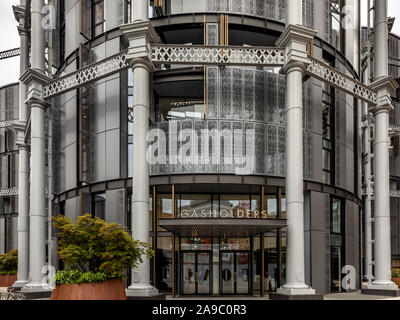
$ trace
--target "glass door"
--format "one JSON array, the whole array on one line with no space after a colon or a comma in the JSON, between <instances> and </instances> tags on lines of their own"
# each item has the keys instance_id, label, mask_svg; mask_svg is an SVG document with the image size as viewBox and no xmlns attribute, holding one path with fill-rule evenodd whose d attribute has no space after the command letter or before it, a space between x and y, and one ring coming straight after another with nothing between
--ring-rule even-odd
<instances>
[{"instance_id":1,"label":"glass door","mask_svg":"<svg viewBox=\"0 0 400 320\"><path fill-rule=\"evenodd\" d=\"M250 253L248 252L222 252L220 266L221 264L221 293L227 295L231 294L248 295L250 290L250 269L249 271Z\"/></svg>"},{"instance_id":2,"label":"glass door","mask_svg":"<svg viewBox=\"0 0 400 320\"><path fill-rule=\"evenodd\" d=\"M247 252L239 252L241 253L236 253L236 292L238 294L242 294L246 295L249 294L249 274L250 276L249 266L250 254Z\"/></svg>"},{"instance_id":3,"label":"glass door","mask_svg":"<svg viewBox=\"0 0 400 320\"><path fill-rule=\"evenodd\" d=\"M211 265L211 252L205 251L199 251L195 252L182 252L182 264L183 268L182 277L182 287L184 295L210 295L212 286Z\"/></svg>"},{"instance_id":4,"label":"glass door","mask_svg":"<svg viewBox=\"0 0 400 320\"><path fill-rule=\"evenodd\" d=\"M235 254L231 252L222 252L221 255L221 270L222 294L234 294L235 292Z\"/></svg>"},{"instance_id":5,"label":"glass door","mask_svg":"<svg viewBox=\"0 0 400 320\"><path fill-rule=\"evenodd\" d=\"M194 252L186 252L188 253L183 253L183 257L182 261L183 265L183 293L187 295L192 295L196 294L196 283L195 279L196 269L196 253Z\"/></svg>"}]
</instances>

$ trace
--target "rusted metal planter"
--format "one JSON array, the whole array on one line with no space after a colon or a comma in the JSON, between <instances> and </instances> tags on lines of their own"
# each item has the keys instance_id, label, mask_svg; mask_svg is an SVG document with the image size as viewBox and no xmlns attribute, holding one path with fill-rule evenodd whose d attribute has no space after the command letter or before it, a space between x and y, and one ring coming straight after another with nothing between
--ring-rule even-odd
<instances>
[{"instance_id":1,"label":"rusted metal planter","mask_svg":"<svg viewBox=\"0 0 400 320\"><path fill-rule=\"evenodd\" d=\"M113 279L100 283L87 283L68 285L60 285L55 288L52 293L51 300L127 300L125 287L124 283L122 279Z\"/></svg>"},{"instance_id":2,"label":"rusted metal planter","mask_svg":"<svg viewBox=\"0 0 400 320\"><path fill-rule=\"evenodd\" d=\"M0 275L0 287L11 287L17 280L17 274L13 274L15 275Z\"/></svg>"}]
</instances>

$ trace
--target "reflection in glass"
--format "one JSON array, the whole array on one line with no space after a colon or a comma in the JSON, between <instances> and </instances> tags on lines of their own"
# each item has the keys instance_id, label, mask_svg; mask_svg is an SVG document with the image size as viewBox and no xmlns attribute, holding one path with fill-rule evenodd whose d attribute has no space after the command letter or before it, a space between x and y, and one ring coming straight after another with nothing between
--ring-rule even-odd
<instances>
[{"instance_id":1,"label":"reflection in glass","mask_svg":"<svg viewBox=\"0 0 400 320\"><path fill-rule=\"evenodd\" d=\"M164 291L169 292L172 288L172 237L158 237L157 242L156 260L157 264L157 270L158 288L160 291Z\"/></svg>"},{"instance_id":2,"label":"reflection in glass","mask_svg":"<svg viewBox=\"0 0 400 320\"><path fill-rule=\"evenodd\" d=\"M222 293L225 294L234 294L235 292L234 278L235 274L234 273L235 255L234 253L226 252L222 252L221 255L221 261L222 265L221 269L222 289Z\"/></svg>"},{"instance_id":3,"label":"reflection in glass","mask_svg":"<svg viewBox=\"0 0 400 320\"><path fill-rule=\"evenodd\" d=\"M158 219L163 218L173 218L173 208L172 195L170 194L157 194L157 217ZM165 231L164 229L158 226L158 231Z\"/></svg>"},{"instance_id":4,"label":"reflection in glass","mask_svg":"<svg viewBox=\"0 0 400 320\"><path fill-rule=\"evenodd\" d=\"M196 265L196 253L192 252L188 253L183 253L183 293L186 294L196 294L196 283L195 279Z\"/></svg>"},{"instance_id":5,"label":"reflection in glass","mask_svg":"<svg viewBox=\"0 0 400 320\"><path fill-rule=\"evenodd\" d=\"M198 280L198 294L210 294L210 281L211 277L210 270L210 261L211 257L209 252L199 252L198 254L197 252L198 261L197 268L198 276L197 274Z\"/></svg>"},{"instance_id":6,"label":"reflection in glass","mask_svg":"<svg viewBox=\"0 0 400 320\"><path fill-rule=\"evenodd\" d=\"M247 253L236 253L236 263L237 271L236 269L237 290L236 294L248 294L249 292L249 253L245 252Z\"/></svg>"}]
</instances>

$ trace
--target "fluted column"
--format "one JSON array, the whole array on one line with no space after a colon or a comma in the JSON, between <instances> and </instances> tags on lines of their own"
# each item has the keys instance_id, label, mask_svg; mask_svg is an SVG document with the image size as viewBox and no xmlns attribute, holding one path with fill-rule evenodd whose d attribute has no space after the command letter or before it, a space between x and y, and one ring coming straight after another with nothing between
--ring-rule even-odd
<instances>
[{"instance_id":1,"label":"fluted column","mask_svg":"<svg viewBox=\"0 0 400 320\"><path fill-rule=\"evenodd\" d=\"M32 1L31 14L31 68L24 74L23 78L26 82L28 87L28 102L31 112L31 157L30 186L30 268L31 280L22 290L25 292L32 292L48 290L42 280L44 276L43 269L46 263L46 216L45 205L46 201L45 192L46 185L45 180L46 176L45 167L46 160L45 155L45 110L47 105L42 96L43 89L43 85L50 80L45 76L45 31L42 27L42 21L43 17L41 12L44 4L43 0Z\"/></svg>"},{"instance_id":2,"label":"fluted column","mask_svg":"<svg viewBox=\"0 0 400 320\"><path fill-rule=\"evenodd\" d=\"M287 88L286 93L286 120L287 124L286 135L286 196L287 232L286 277L286 284L278 290L278 295L300 296L309 295L315 295L315 291L308 286L305 281L304 226L304 184L303 161L303 124L302 120L303 108L303 74L308 63L307 46L316 34L316 32L302 27L302 0L290 0L288 4L288 18L286 28L277 42L277 46L285 47L287 60L282 72L286 75Z\"/></svg>"},{"instance_id":3,"label":"fluted column","mask_svg":"<svg viewBox=\"0 0 400 320\"><path fill-rule=\"evenodd\" d=\"M375 165L375 201L374 205L375 225L375 269L374 280L368 288L378 290L398 290L397 286L391 281L391 261L390 200L389 193L390 189L389 174L389 149L391 145L389 135L389 114L393 108L391 100L390 93L397 88L397 84L388 74L388 23L387 10L388 4L387 0L375 0L375 12L374 27L375 31L374 42L374 81L370 86L377 91L378 97L377 105L372 109L375 119L375 139L374 143Z\"/></svg>"},{"instance_id":4,"label":"fluted column","mask_svg":"<svg viewBox=\"0 0 400 320\"><path fill-rule=\"evenodd\" d=\"M18 271L17 280L13 285L14 288L21 288L28 283L29 275L29 147L25 142L25 130L28 112L26 102L27 88L21 81L19 85L19 122L15 127L17 135L17 144L19 152L19 179L18 184L19 188L18 205ZM29 50L28 46L29 38L29 31L25 29L24 1L22 1L21 6L17 6L13 8L16 17L19 23L18 29L20 37L20 77L25 73L28 68L29 62Z\"/></svg>"},{"instance_id":5,"label":"fluted column","mask_svg":"<svg viewBox=\"0 0 400 320\"><path fill-rule=\"evenodd\" d=\"M130 62L133 72L134 78L133 125L134 129L133 136L133 180L132 184L133 188L132 201L132 235L134 239L144 242L149 242L149 165L146 159L147 147L147 135L149 128L150 96L150 74L153 69L152 63L149 58L149 44L155 41L156 35L148 16L148 2L145 0L135 0L133 8L133 23L125 25L120 27L126 37L129 41L129 49L127 58ZM159 292L150 284L150 259L143 257L143 262L132 270L132 283L129 287L127 293L130 296L152 296Z\"/></svg>"}]
</instances>

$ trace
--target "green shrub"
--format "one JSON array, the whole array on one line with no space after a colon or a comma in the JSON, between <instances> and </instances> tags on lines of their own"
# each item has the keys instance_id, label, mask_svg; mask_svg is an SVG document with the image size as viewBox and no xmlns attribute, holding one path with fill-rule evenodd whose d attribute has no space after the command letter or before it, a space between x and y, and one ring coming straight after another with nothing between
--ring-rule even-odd
<instances>
[{"instance_id":1,"label":"green shrub","mask_svg":"<svg viewBox=\"0 0 400 320\"><path fill-rule=\"evenodd\" d=\"M98 218L93 218L88 213L86 215L79 217L76 223L72 223L71 219L61 215L53 219L53 224L58 230L59 243L58 252L60 259L64 262L66 269L66 273L58 272L60 284L63 282L68 283L97 282L104 278L104 280L124 277L124 271L130 268L135 268L138 264L143 262L142 257L145 256L149 258L153 257L154 253L149 244L134 240L124 227L116 223L107 223L103 220Z\"/></svg>"},{"instance_id":2,"label":"green shrub","mask_svg":"<svg viewBox=\"0 0 400 320\"><path fill-rule=\"evenodd\" d=\"M392 277L395 278L400 278L400 269L393 269L392 272Z\"/></svg>"},{"instance_id":3,"label":"green shrub","mask_svg":"<svg viewBox=\"0 0 400 320\"><path fill-rule=\"evenodd\" d=\"M105 273L99 273L101 272L96 273L92 272L83 272L76 270L65 270L61 271L56 272L56 283L57 285L61 285L65 284L68 285L72 284L91 283L100 283L110 279L109 278Z\"/></svg>"},{"instance_id":4,"label":"green shrub","mask_svg":"<svg viewBox=\"0 0 400 320\"><path fill-rule=\"evenodd\" d=\"M8 253L2 254L0 254L0 275L12 275L17 274L18 264L18 252L17 250L13 250Z\"/></svg>"}]
</instances>

